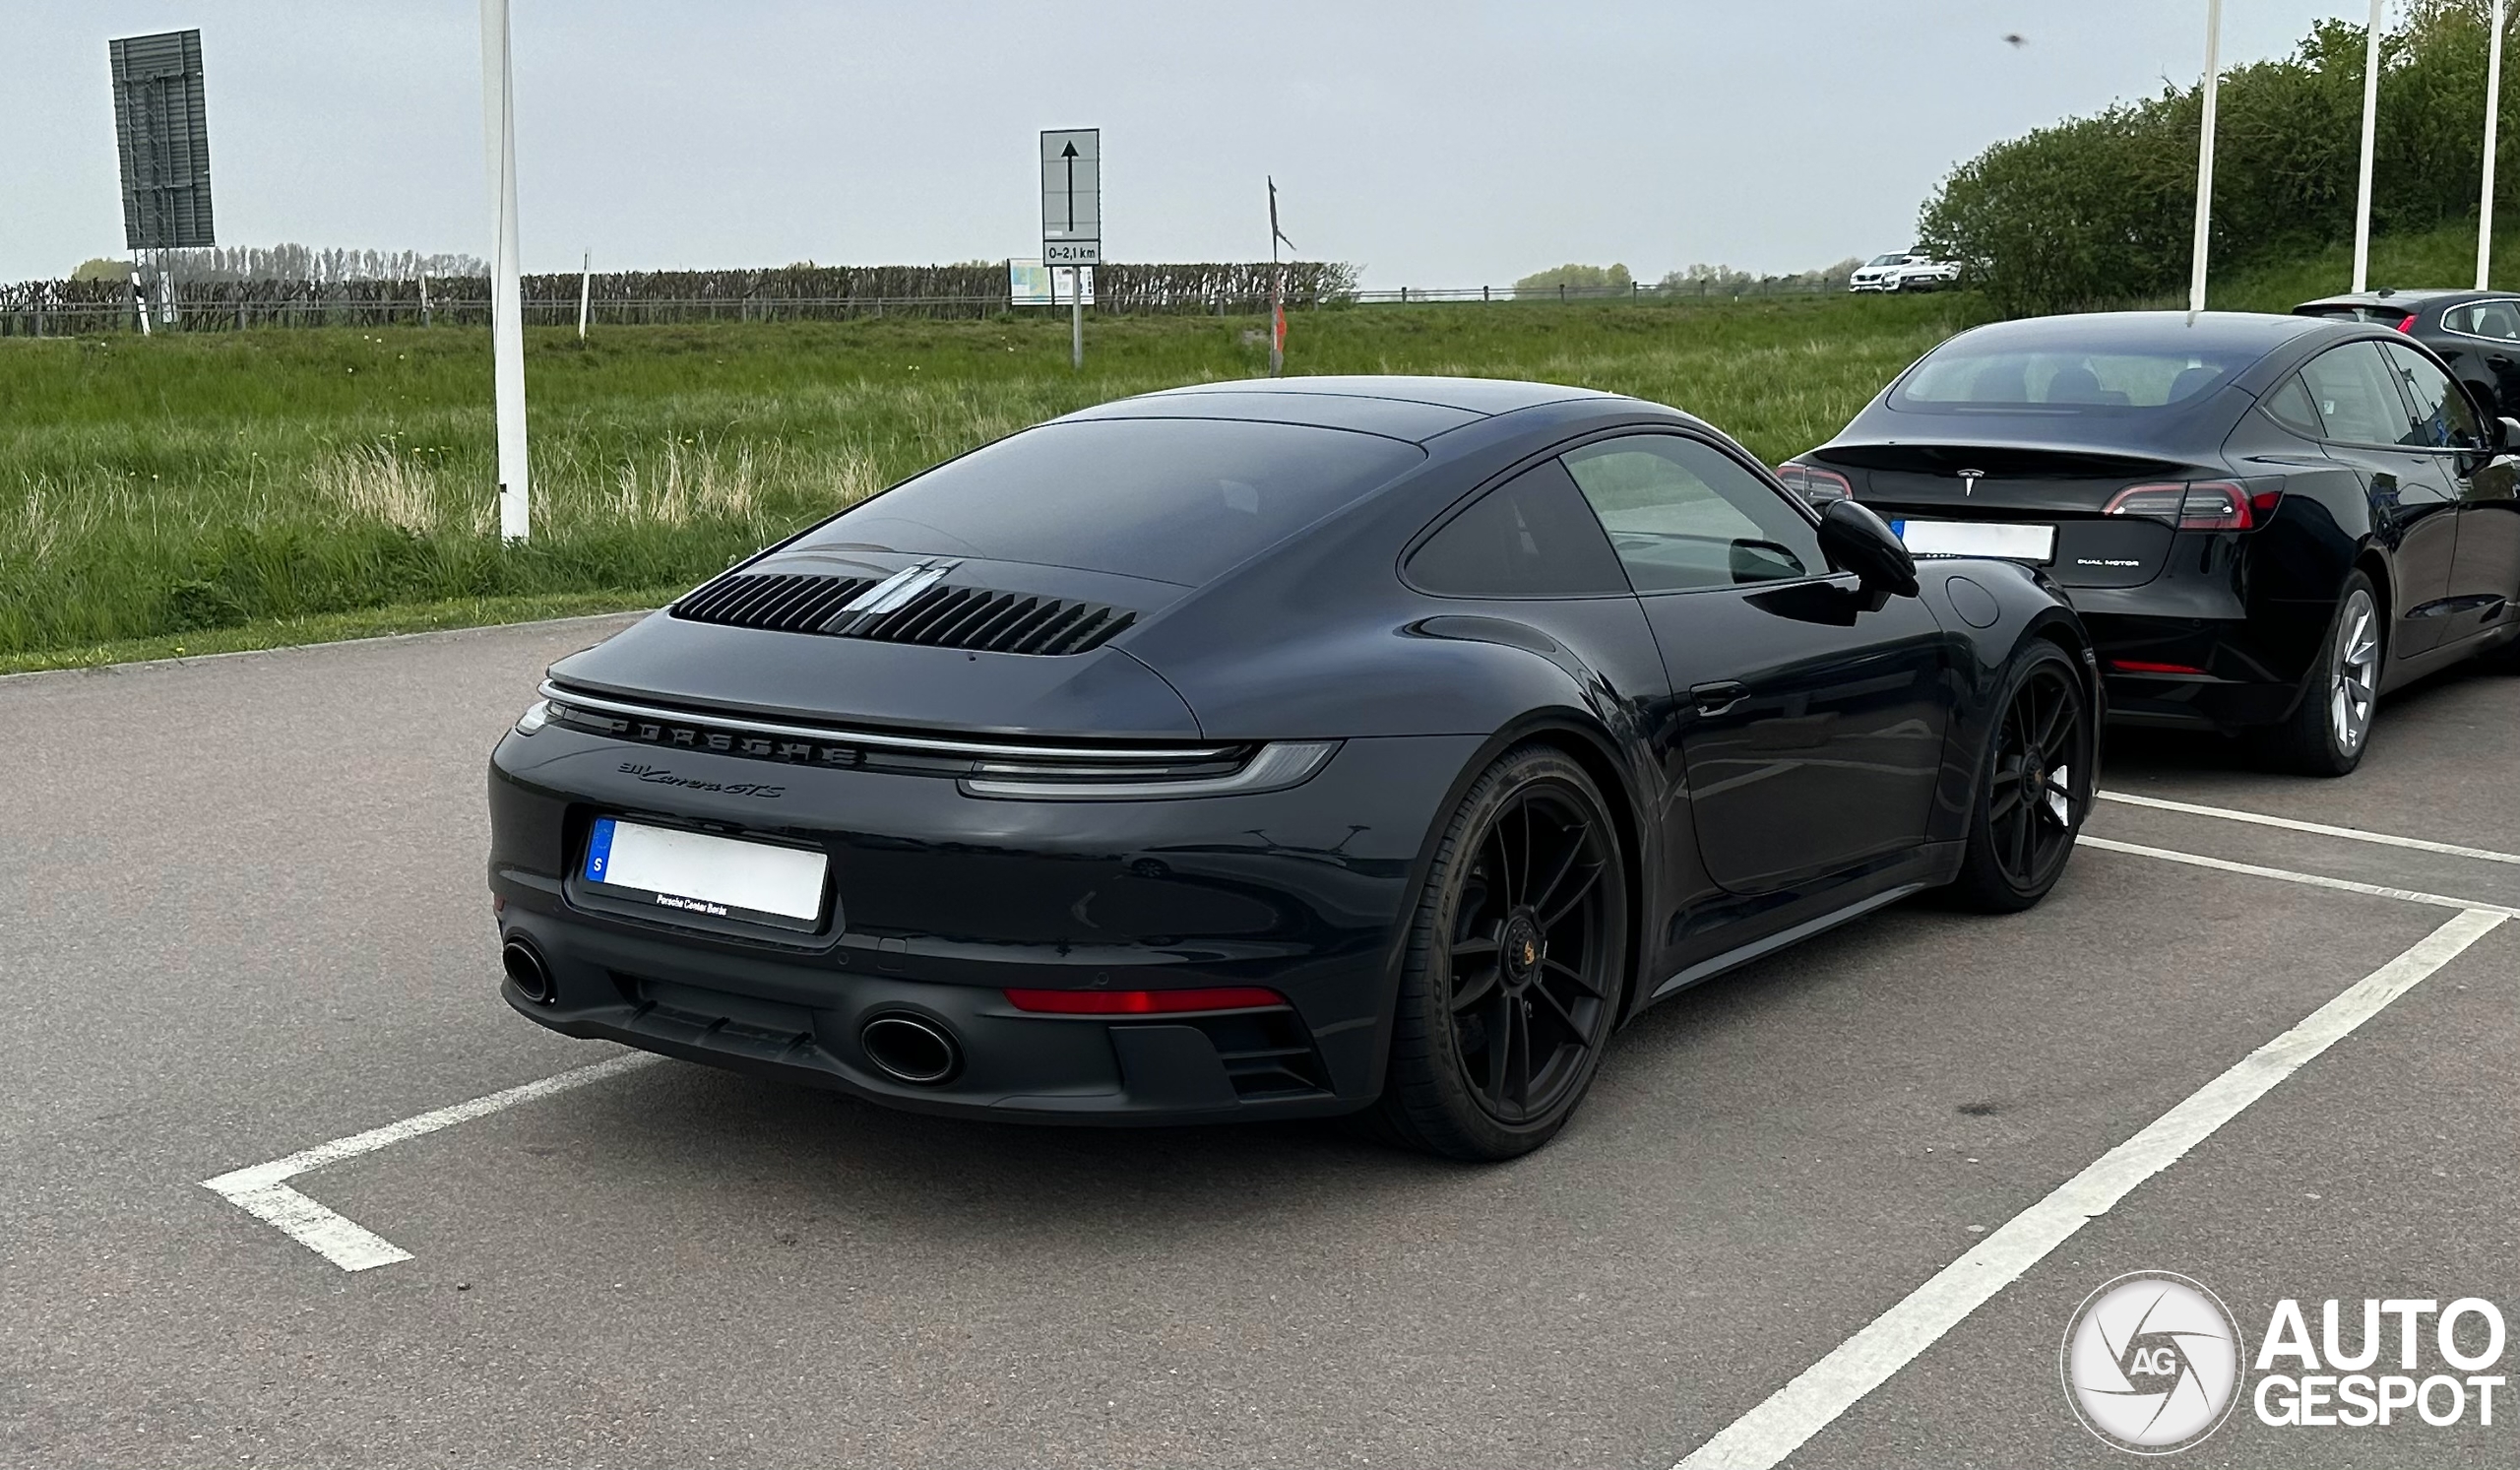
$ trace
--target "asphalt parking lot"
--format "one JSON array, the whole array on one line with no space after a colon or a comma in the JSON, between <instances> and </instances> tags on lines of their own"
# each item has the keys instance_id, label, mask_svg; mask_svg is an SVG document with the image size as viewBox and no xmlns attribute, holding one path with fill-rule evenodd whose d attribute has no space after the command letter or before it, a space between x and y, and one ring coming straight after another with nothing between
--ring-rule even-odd
<instances>
[{"instance_id":1,"label":"asphalt parking lot","mask_svg":"<svg viewBox=\"0 0 2520 1470\"><path fill-rule=\"evenodd\" d=\"M1042 1130L901 1116L819 1093L644 1058L451 1120L439 1110L630 1055L527 1026L502 1003L481 866L483 755L549 663L617 625L593 620L0 680L0 987L14 1017L0 1037L0 1461L12 1465L1567 1465L2023 1466L2125 1463L2076 1422L2058 1382L2058 1336L2093 1288L2138 1268L2192 1275L2229 1303L2253 1351L2277 1299L2481 1297L2518 1305L2520 927L2520 676L2453 674L2386 705L2362 771L2339 783L2260 776L2208 740L2120 738L2083 850L2044 908L1997 921L1906 904L1669 1002L1626 1032L1575 1125L1539 1155L1485 1170L1392 1154L1325 1126L1142 1132ZM2416 953L2424 973L2271 1081L2041 1250L2023 1247L2068 1185L2288 1032ZM2488 1426L2270 1429L2243 1406L2185 1465L2507 1465L2520 1453L2520 1402ZM339 1249L389 1242L394 1258L351 1272L203 1182L354 1137L287 1178Z\"/></svg>"}]
</instances>

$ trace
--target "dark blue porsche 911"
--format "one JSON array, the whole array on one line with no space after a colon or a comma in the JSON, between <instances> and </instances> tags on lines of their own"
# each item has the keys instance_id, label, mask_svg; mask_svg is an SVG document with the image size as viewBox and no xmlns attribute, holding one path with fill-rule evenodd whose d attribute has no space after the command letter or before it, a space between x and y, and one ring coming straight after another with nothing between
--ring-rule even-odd
<instances>
[{"instance_id":1,"label":"dark blue porsche 911","mask_svg":"<svg viewBox=\"0 0 2520 1470\"><path fill-rule=\"evenodd\" d=\"M491 859L511 1005L544 1026L918 1109L1028 1121L1143 1122L1356 1115L1393 1140L1465 1158L1509 1157L1547 1140L1577 1107L1614 1028L1661 997L1927 888L1996 911L2035 904L2058 878L2092 796L2102 688L2082 625L2042 572L2004 559L1918 562L1873 513L1851 501L1816 512L1724 435L1680 412L1606 393L1481 379L1328 378L1210 385L1116 402L1037 426L935 468L776 545L600 646L562 661L490 763Z\"/></svg>"}]
</instances>

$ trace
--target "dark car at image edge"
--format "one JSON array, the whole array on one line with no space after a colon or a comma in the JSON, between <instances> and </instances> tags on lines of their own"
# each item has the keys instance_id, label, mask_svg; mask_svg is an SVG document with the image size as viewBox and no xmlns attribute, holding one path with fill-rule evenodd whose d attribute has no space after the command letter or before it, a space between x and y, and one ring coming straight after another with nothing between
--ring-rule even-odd
<instances>
[{"instance_id":1,"label":"dark car at image edge","mask_svg":"<svg viewBox=\"0 0 2520 1470\"><path fill-rule=\"evenodd\" d=\"M2324 297L2294 306L2293 314L2374 324L2391 328L2432 351L2468 389L2473 400L2489 415L2520 415L2520 293L2491 289L2387 288Z\"/></svg>"},{"instance_id":2,"label":"dark car at image edge","mask_svg":"<svg viewBox=\"0 0 2520 1470\"><path fill-rule=\"evenodd\" d=\"M1913 547L1993 548L2046 566L2091 629L2108 681L2112 720L2247 735L2275 766L2339 776L2361 762L2379 695L2475 656L2509 664L2520 641L2520 506L2511 452L2520 424L2484 415L2436 356L2396 331L2362 321L2234 313L2130 312L2021 319L1956 335L1902 373L1830 441L1785 465L1783 477L1817 502L1853 496L1889 519Z\"/></svg>"},{"instance_id":3,"label":"dark car at image edge","mask_svg":"<svg viewBox=\"0 0 2520 1470\"><path fill-rule=\"evenodd\" d=\"M1480 379L1327 378L1203 385L1100 406L977 449L806 530L595 648L564 660L490 761L490 874L513 1007L544 1026L927 1111L1028 1121L1166 1122L1354 1115L1389 1140L1466 1158L1504 1158L1544 1143L1575 1110L1613 1029L1656 999L1926 888L1998 912L2035 904L2061 872L2094 790L2102 694L2085 632L2044 573L1999 560L1918 565L1868 509L1810 509L1728 438L1681 412L1599 392Z\"/></svg>"}]
</instances>

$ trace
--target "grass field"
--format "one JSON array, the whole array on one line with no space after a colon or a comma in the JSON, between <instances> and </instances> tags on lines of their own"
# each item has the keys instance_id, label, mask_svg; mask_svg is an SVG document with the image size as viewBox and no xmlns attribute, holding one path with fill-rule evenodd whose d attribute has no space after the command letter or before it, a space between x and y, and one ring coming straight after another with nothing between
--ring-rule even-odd
<instances>
[{"instance_id":1,"label":"grass field","mask_svg":"<svg viewBox=\"0 0 2520 1470\"><path fill-rule=\"evenodd\" d=\"M896 321L608 329L582 347L568 331L532 335L527 355L536 520L531 544L509 549L496 542L486 337L460 329L339 330L0 342L0 668L46 667L252 640L291 641L373 608L392 624L534 607L552 598L635 606L696 582L742 553L944 457L1072 408L1177 383L1257 375L1266 360L1239 318L1144 318L1091 323L1087 370L1068 368L1064 321ZM1824 439L1892 372L1975 315L1971 297L1672 306L1518 305L1365 308L1300 314L1292 326L1297 371L1460 373L1536 378L1634 393L1695 410L1774 459Z\"/></svg>"},{"instance_id":2,"label":"grass field","mask_svg":"<svg viewBox=\"0 0 2520 1470\"><path fill-rule=\"evenodd\" d=\"M1266 362L1249 318L1146 318L1090 322L1087 369L1068 368L1063 318L909 321L603 329L583 346L566 330L528 337L536 520L532 543L509 549L495 540L487 335L454 327L0 341L0 671L655 604L755 547L946 456L1044 417L1111 398L1185 382L1257 376ZM1811 298L1717 305L1469 304L1300 312L1292 320L1292 371L1519 376L1632 393L1698 412L1773 462L1828 437L1897 369L1985 310L1969 293L1913 298ZM2341 251L2218 285L2216 305L2271 310L2344 286L2349 258ZM2469 279L2474 234L2452 231L2377 242L2373 279L2408 286Z\"/></svg>"}]
</instances>

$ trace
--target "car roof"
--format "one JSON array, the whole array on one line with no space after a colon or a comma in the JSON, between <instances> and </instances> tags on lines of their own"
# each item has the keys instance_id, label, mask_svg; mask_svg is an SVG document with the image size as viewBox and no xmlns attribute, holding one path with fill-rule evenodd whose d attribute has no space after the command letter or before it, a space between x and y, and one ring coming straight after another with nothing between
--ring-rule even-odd
<instances>
[{"instance_id":1,"label":"car roof","mask_svg":"<svg viewBox=\"0 0 2520 1470\"><path fill-rule=\"evenodd\" d=\"M2331 307L2409 308L2470 300L2513 298L2514 292L2505 291L2440 288L2388 288L2332 295L2301 303L2291 309L2297 314L2308 313Z\"/></svg>"},{"instance_id":2,"label":"car roof","mask_svg":"<svg viewBox=\"0 0 2520 1470\"><path fill-rule=\"evenodd\" d=\"M1518 380L1472 377L1382 375L1319 375L1270 379L1234 380L1194 384L1143 396L1153 398L1219 393L1350 397L1428 404L1491 415L1570 399L1617 396L1595 390Z\"/></svg>"},{"instance_id":3,"label":"car roof","mask_svg":"<svg viewBox=\"0 0 2520 1470\"><path fill-rule=\"evenodd\" d=\"M2018 319L1977 327L1955 339L1977 350L2016 344L2025 349L2054 346L2106 352L2111 349L2156 350L2177 348L2229 353L2267 352L2312 335L2339 331L2341 323L2315 317L2262 313L2162 310L2078 313Z\"/></svg>"},{"instance_id":4,"label":"car roof","mask_svg":"<svg viewBox=\"0 0 2520 1470\"><path fill-rule=\"evenodd\" d=\"M1502 415L1551 404L1618 401L1621 396L1590 389L1513 380L1467 377L1328 375L1273 379L1230 380L1189 385L1115 401L1065 415L1070 418L1203 417L1289 423L1371 433L1420 443L1451 430Z\"/></svg>"}]
</instances>

